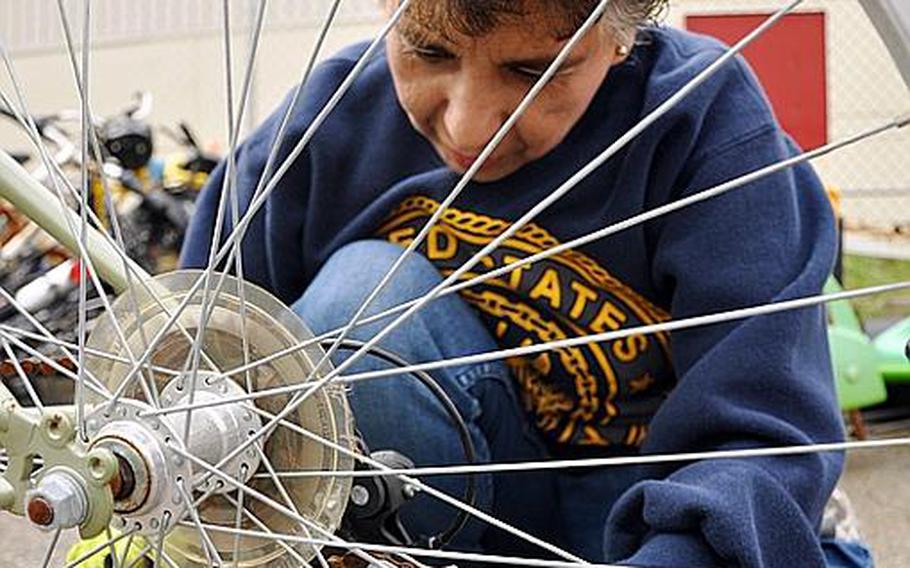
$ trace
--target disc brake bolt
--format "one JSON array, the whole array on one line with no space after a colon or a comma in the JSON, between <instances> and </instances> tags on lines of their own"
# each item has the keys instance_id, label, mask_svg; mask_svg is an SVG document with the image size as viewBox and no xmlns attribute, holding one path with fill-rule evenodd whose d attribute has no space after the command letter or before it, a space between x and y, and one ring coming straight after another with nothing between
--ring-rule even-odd
<instances>
[{"instance_id":1,"label":"disc brake bolt","mask_svg":"<svg viewBox=\"0 0 910 568\"><path fill-rule=\"evenodd\" d=\"M369 492L366 488L361 485L354 485L351 490L351 501L356 505L360 507L366 506L370 500L370 496Z\"/></svg>"}]
</instances>

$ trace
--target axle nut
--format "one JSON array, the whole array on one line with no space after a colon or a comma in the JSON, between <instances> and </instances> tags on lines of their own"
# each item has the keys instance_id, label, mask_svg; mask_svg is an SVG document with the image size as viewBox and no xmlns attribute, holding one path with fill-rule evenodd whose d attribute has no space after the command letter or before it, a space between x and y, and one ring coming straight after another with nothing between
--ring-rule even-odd
<instances>
[{"instance_id":1,"label":"axle nut","mask_svg":"<svg viewBox=\"0 0 910 568\"><path fill-rule=\"evenodd\" d=\"M69 474L63 471L52 471L41 478L35 490L28 492L26 496L26 510L29 520L38 527L47 530L73 528L78 526L87 518L88 508L88 503L86 494L80 483Z\"/></svg>"}]
</instances>

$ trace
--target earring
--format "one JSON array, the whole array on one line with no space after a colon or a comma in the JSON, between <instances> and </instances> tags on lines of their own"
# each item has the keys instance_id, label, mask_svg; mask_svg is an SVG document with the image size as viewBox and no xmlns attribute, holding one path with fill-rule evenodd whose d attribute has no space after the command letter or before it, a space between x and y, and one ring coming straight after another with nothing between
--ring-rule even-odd
<instances>
[{"instance_id":1,"label":"earring","mask_svg":"<svg viewBox=\"0 0 910 568\"><path fill-rule=\"evenodd\" d=\"M617 45L615 52L617 57L623 58L629 55L630 51L630 47L626 45Z\"/></svg>"}]
</instances>

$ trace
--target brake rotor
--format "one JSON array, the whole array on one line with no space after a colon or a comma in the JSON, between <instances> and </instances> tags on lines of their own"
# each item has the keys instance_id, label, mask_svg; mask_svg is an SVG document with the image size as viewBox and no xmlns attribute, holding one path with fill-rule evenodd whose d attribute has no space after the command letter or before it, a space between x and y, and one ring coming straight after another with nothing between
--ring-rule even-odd
<instances>
[{"instance_id":1,"label":"brake rotor","mask_svg":"<svg viewBox=\"0 0 910 568\"><path fill-rule=\"evenodd\" d=\"M251 362L314 337L295 314L263 289L244 282L244 319L242 323L238 281L228 275L209 319L201 349L217 370L200 361L197 386L203 387L203 378L244 365L243 329ZM323 530L319 531L307 527L246 494L242 502L250 515L244 515L240 529L316 538L334 533L341 521L350 489L350 479L341 477L285 478L281 480L292 507L271 479L256 477L251 474L245 484L304 517ZM113 303L113 312L100 317L88 340L88 347L120 357L127 357L112 321L120 326L136 358L143 352L143 345L157 335L169 318L166 311L173 312L189 295L189 290L202 272L180 271L155 277L149 284L159 298L160 304L139 286L135 286L135 301L127 291ZM280 425L270 431L261 448L274 471L317 470L353 470L351 455L339 452ZM354 450L353 421L341 386L327 384L284 419L341 446ZM300 543L283 545L271 539L242 536L237 547L234 535L215 531L208 532L220 558L228 565L290 567L315 557L317 547ZM221 392L255 391L302 383L324 353L316 344L227 379L234 382ZM174 325L157 345L150 361L158 370L142 373L163 394L162 407L187 402L174 395L188 378L182 374L192 342ZM209 564L197 529L176 525L165 540L166 552L181 566L201 566ZM208 498L197 510L203 523L235 528L237 491L224 491ZM129 374L130 365L107 358L87 356L87 369L114 392ZM203 293L199 287L178 320L190 335L195 335L202 313ZM275 415L282 411L293 396L289 394L265 397L243 403ZM126 398L147 402L137 375L123 393ZM252 445L247 463L267 473ZM120 527L130 526L135 520L125 511L119 517ZM332 367L326 363L315 378L323 377ZM207 486L199 486L193 495L195 501ZM235 477L236 472L229 466L222 471ZM206 390L200 387L198 400L203 400ZM215 287L220 276L213 276L211 287ZM204 424L202 418L192 424Z\"/></svg>"}]
</instances>

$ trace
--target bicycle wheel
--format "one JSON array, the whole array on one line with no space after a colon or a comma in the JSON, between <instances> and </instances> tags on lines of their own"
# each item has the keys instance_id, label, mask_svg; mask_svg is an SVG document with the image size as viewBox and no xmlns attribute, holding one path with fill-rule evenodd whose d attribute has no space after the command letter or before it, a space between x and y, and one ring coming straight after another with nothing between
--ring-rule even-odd
<instances>
[{"instance_id":1,"label":"bicycle wheel","mask_svg":"<svg viewBox=\"0 0 910 568\"><path fill-rule=\"evenodd\" d=\"M773 164L701 193L648 210L617 224L467 280L460 277L573 187L588 172L603 164L786 14L799 7L799 1L787 5L661 105L563 185L494 238L430 292L382 315L393 320L336 368L328 360L355 326L380 317L362 318L372 294L348 325L317 338L275 297L244 280L241 242L250 221L292 162L307 145L409 4L404 1L307 129L284 165L270 162L252 200L241 213L228 174L221 206L236 217L225 243L212 249L207 270L150 277L122 253L122 239L114 221L113 236L92 229L87 208L72 212L58 204L69 187L65 178L53 178L53 192L41 187L5 154L0 154L0 193L85 260L81 282L106 280L120 295L112 302L101 292L105 312L88 335L84 287L80 294L79 344L61 346L75 363L76 400L71 408L46 407L36 400L38 412L23 410L0 388L0 435L6 450L5 482L0 485L0 505L55 533L44 565L48 564L63 530L78 528L88 538L116 529L70 566L88 561L95 553L145 538L138 551L164 565L300 566L315 560L327 567L326 548L348 551L369 562L388 563L388 555L419 565L413 557L546 566L583 565L582 558L508 524L421 481L419 475L508 471L581 466L567 462L416 468L394 473L403 483L535 545L554 560L346 542L335 534L347 505L353 479L390 474L388 466L358 451L343 388L344 371L392 330L432 300L560 252L746 185L750 181L908 124L905 117L779 164ZM591 342L712 324L908 287L906 282L872 289L785 301L585 337ZM591 13L407 248L412 252L556 72L577 41L599 20L609 3L604 1ZM898 0L869 0L863 3L906 79L910 79L910 11ZM534 354L572 344L572 339L359 375L358 379ZM224 2L230 142L234 149L249 90L252 48L239 104L233 102L229 2ZM83 123L91 123L90 52L77 55L61 3L66 42L82 96ZM863 446L859 444L821 445L734 451L735 455L800 454ZM3 345L22 347L23 330L2 328ZM5 96L29 129L27 109L16 86L16 96ZM87 164L98 143L84 127L82 163ZM657 461L654 456L620 460L592 460L586 466ZM259 2L253 42L258 45L268 2ZM664 461L686 461L717 456L709 453L659 457ZM239 279L214 271L222 263L234 267ZM324 29L331 27L338 1L330 6ZM90 26L84 26L81 44L91 45ZM84 3L84 20L92 21L91 3ZM395 277L397 262L376 290ZM327 351L320 350L319 340L335 339ZM355 462L368 466L367 473L355 471ZM27 374L16 368L24 383L30 384ZM221 235L220 214L214 231Z\"/></svg>"}]
</instances>

